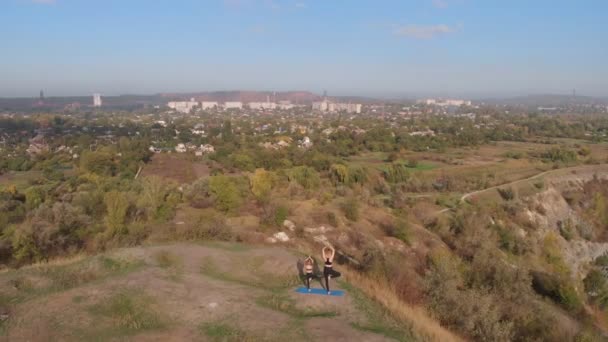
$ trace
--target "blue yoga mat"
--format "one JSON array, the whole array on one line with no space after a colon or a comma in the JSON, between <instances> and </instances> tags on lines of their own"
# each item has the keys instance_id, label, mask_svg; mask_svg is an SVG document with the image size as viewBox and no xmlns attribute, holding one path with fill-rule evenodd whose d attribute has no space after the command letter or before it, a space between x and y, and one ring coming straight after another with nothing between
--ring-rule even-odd
<instances>
[{"instance_id":1,"label":"blue yoga mat","mask_svg":"<svg viewBox=\"0 0 608 342\"><path fill-rule=\"evenodd\" d=\"M296 289L296 292L304 294L328 295L326 290L321 288L311 288L310 293L306 287L300 287ZM340 290L331 290L331 292L330 296L342 296L344 295L344 291Z\"/></svg>"}]
</instances>

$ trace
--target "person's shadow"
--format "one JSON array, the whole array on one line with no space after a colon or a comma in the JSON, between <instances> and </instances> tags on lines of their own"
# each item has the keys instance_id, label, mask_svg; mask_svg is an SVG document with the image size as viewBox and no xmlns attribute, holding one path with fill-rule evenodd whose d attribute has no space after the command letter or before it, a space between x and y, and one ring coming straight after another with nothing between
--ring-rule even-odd
<instances>
[{"instance_id":1,"label":"person's shadow","mask_svg":"<svg viewBox=\"0 0 608 342\"><path fill-rule=\"evenodd\" d=\"M313 257L314 262L313 265L313 279L316 279L319 283L322 288L326 290L323 280L322 272L316 259ZM296 264L297 269L298 271L299 277L303 285L306 286L306 276L304 270L304 261L302 260L298 260ZM312 283L311 286L312 288Z\"/></svg>"}]
</instances>

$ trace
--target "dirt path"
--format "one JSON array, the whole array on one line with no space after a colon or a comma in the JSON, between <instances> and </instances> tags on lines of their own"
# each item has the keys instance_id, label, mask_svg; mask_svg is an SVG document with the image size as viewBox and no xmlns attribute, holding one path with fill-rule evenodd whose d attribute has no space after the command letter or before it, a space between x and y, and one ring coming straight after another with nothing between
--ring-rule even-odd
<instances>
[{"instance_id":1,"label":"dirt path","mask_svg":"<svg viewBox=\"0 0 608 342\"><path fill-rule=\"evenodd\" d=\"M468 198L479 194L485 192L497 189L506 186L512 186L518 183L526 182L543 177L548 175L552 175L562 173L570 173L582 171L595 171L604 167L608 167L608 164L602 164L598 165L593 165L577 166L545 171L530 177L523 179L499 185L493 186L492 187L468 193L461 196L460 200L463 201L467 200Z\"/></svg>"},{"instance_id":2,"label":"dirt path","mask_svg":"<svg viewBox=\"0 0 608 342\"><path fill-rule=\"evenodd\" d=\"M592 165L578 166L559 169L545 171L527 178L522 179L510 182L471 192L464 194L460 197L460 201L463 202L470 198L483 193L490 191L495 190L502 187L506 187L515 185L519 183L526 182L546 176L551 175L562 173L570 173L577 172L577 176L579 171L595 171L600 170L608 173L608 169L602 170L600 169L608 167L608 164L601 164L599 165ZM451 208L446 208L436 212L437 216L452 210Z\"/></svg>"}]
</instances>

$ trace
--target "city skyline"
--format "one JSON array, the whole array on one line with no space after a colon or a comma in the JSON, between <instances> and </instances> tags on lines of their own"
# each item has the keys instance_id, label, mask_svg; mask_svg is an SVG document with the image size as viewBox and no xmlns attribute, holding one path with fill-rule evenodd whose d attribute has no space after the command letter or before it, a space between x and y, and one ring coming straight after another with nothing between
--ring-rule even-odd
<instances>
[{"instance_id":1,"label":"city skyline","mask_svg":"<svg viewBox=\"0 0 608 342\"><path fill-rule=\"evenodd\" d=\"M34 96L43 88L46 96L143 94L224 90L306 90L321 94L324 88L336 95L397 96L459 96L472 98L550 93L568 94L574 87L582 95L608 97L608 48L604 42L608 30L602 16L608 5L601 1L585 1L577 4L567 1L510 2L461 0L421 0L404 4L397 1L385 1L379 5L369 1L331 2L316 1L224 0L201 3L194 1L154 2L128 1L22 0L9 0L0 3L0 37L5 45L0 66L0 97Z\"/></svg>"}]
</instances>

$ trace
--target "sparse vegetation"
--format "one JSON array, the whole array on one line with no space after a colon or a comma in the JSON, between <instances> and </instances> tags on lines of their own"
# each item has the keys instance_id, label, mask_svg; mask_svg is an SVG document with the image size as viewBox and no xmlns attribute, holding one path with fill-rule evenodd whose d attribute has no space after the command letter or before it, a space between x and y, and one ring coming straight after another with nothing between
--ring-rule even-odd
<instances>
[{"instance_id":1,"label":"sparse vegetation","mask_svg":"<svg viewBox=\"0 0 608 342\"><path fill-rule=\"evenodd\" d=\"M319 317L333 317L337 315L337 313L333 311L321 311L310 309L299 309L296 305L295 300L283 293L277 292L259 298L255 301L258 305L287 314L297 319L301 319Z\"/></svg>"},{"instance_id":2,"label":"sparse vegetation","mask_svg":"<svg viewBox=\"0 0 608 342\"><path fill-rule=\"evenodd\" d=\"M141 331L150 330L158 330L164 328L167 324L154 309L151 303L151 299L143 295L132 292L123 292L111 296L110 298L90 307L89 310L92 314L107 319L111 322L112 332L117 336L126 336L134 334Z\"/></svg>"},{"instance_id":3,"label":"sparse vegetation","mask_svg":"<svg viewBox=\"0 0 608 342\"><path fill-rule=\"evenodd\" d=\"M206 337L210 338L212 341L225 342L255 341L256 339L238 328L225 322L216 322L212 323L205 323L201 324L200 329Z\"/></svg>"}]
</instances>

